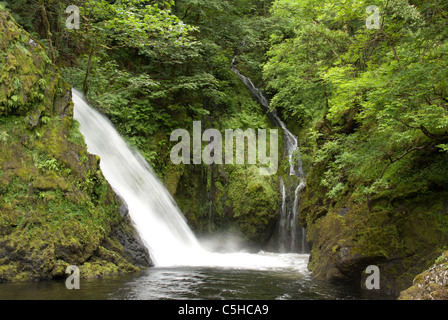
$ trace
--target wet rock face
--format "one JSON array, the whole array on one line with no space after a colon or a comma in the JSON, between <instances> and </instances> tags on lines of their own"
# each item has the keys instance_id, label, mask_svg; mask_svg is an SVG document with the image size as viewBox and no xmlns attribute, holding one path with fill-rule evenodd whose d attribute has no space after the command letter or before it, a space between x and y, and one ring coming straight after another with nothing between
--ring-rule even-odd
<instances>
[{"instance_id":1,"label":"wet rock face","mask_svg":"<svg viewBox=\"0 0 448 320\"><path fill-rule=\"evenodd\" d=\"M0 12L0 113L0 281L17 281L51 279L65 276L65 269L70 265L79 266L82 277L96 277L134 271L151 265L149 255L133 229L132 224L120 215L120 203L100 171L99 158L88 153L84 140L73 118L73 104L71 100L71 89L62 79L57 68L53 66L42 45L19 26L7 12Z\"/></svg>"},{"instance_id":2,"label":"wet rock face","mask_svg":"<svg viewBox=\"0 0 448 320\"><path fill-rule=\"evenodd\" d=\"M150 255L148 251L144 245L141 239L134 229L130 227L131 223L127 218L123 221L126 221L121 228L115 228L110 235L119 241L123 248L123 254L126 258L129 261L135 266L139 268L144 268L151 267L154 265L151 259Z\"/></svg>"}]
</instances>

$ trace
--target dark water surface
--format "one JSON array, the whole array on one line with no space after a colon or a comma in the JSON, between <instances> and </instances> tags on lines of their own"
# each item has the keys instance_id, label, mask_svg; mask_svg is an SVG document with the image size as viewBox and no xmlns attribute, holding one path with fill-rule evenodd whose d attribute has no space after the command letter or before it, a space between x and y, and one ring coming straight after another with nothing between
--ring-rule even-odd
<instances>
[{"instance_id":1,"label":"dark water surface","mask_svg":"<svg viewBox=\"0 0 448 320\"><path fill-rule=\"evenodd\" d=\"M335 285L320 281L314 280L309 276L292 271L284 270L279 271L226 269L199 267L178 267L174 268L153 268L135 273L98 279L81 279L79 290L68 290L65 285L65 281L47 281L27 283L6 283L0 284L0 300L7 300L110 300L163 300L167 299L210 300L303 300L368 299L373 297L366 296L359 289L349 286ZM375 296L374 299L388 298Z\"/></svg>"}]
</instances>

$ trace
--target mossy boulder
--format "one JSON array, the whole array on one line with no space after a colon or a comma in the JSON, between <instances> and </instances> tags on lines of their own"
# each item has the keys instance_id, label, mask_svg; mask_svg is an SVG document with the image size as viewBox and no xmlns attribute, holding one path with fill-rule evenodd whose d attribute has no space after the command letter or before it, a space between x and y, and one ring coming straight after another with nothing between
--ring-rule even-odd
<instances>
[{"instance_id":1,"label":"mossy boulder","mask_svg":"<svg viewBox=\"0 0 448 320\"><path fill-rule=\"evenodd\" d=\"M448 251L445 251L442 255L437 258L435 262L431 267L415 277L413 281L413 285L400 293L399 300L448 300Z\"/></svg>"},{"instance_id":2,"label":"mossy boulder","mask_svg":"<svg viewBox=\"0 0 448 320\"><path fill-rule=\"evenodd\" d=\"M130 221L120 214L120 202L100 171L99 158L88 153L83 138L73 117L73 104L71 100L71 89L62 79L58 70L47 57L43 46L20 27L7 12L0 12L0 45L2 52L0 59L0 212L0 281L39 280L65 276L65 268L69 265L78 265L81 270L81 276L88 277L124 272L131 272L151 265L148 253L140 243Z\"/></svg>"}]
</instances>

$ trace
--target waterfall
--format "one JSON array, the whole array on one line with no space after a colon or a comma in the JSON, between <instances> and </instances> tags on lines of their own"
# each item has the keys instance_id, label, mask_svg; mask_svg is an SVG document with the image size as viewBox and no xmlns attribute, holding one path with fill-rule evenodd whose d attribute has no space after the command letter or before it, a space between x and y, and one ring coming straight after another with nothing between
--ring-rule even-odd
<instances>
[{"instance_id":1,"label":"waterfall","mask_svg":"<svg viewBox=\"0 0 448 320\"><path fill-rule=\"evenodd\" d=\"M289 131L285 124L278 116L275 110L270 110L270 103L261 90L255 86L251 79L243 75L236 67L236 55L232 62L232 71L237 74L250 91L252 95L265 111L272 122L283 129L284 135L285 153L289 160L290 165L289 172L291 182L289 182L287 187L282 177L280 180L280 185L282 196L282 204L279 217L278 242L278 248L279 252L297 252L304 253L308 252L307 244L305 239L306 235L306 230L299 225L298 214L301 193L305 187L305 175L304 175L298 142L298 138Z\"/></svg>"},{"instance_id":2,"label":"waterfall","mask_svg":"<svg viewBox=\"0 0 448 320\"><path fill-rule=\"evenodd\" d=\"M85 139L89 152L100 156L100 166L104 176L117 194L122 198L128 207L130 218L147 248L156 267L193 266L219 267L262 270L266 269L287 268L296 268L297 257L285 255L279 256L262 252L255 254L241 252L216 253L207 251L194 235L172 197L156 176L147 162L122 139L108 119L89 106L79 92L73 89L74 117L80 124L80 129Z\"/></svg>"},{"instance_id":3,"label":"waterfall","mask_svg":"<svg viewBox=\"0 0 448 320\"><path fill-rule=\"evenodd\" d=\"M286 225L288 221L289 220L287 215L286 200L286 188L283 179L281 179L280 182L282 197L282 202L279 221L278 239L278 248L279 252L284 252L287 250L286 247L286 243L285 239L287 238L287 234L286 233L287 227Z\"/></svg>"},{"instance_id":4,"label":"waterfall","mask_svg":"<svg viewBox=\"0 0 448 320\"><path fill-rule=\"evenodd\" d=\"M201 250L199 243L189 228L183 216L180 212L171 196L156 177L147 163L141 156L129 147L116 131L108 120L96 111L88 106L79 93L73 90L73 99L75 106L74 118L80 122L81 131L84 135L89 152L101 157L101 170L116 193L124 199L128 207L131 218L151 253L151 257L156 265L169 265L174 263L173 258L177 261L185 261L196 252Z\"/></svg>"}]
</instances>

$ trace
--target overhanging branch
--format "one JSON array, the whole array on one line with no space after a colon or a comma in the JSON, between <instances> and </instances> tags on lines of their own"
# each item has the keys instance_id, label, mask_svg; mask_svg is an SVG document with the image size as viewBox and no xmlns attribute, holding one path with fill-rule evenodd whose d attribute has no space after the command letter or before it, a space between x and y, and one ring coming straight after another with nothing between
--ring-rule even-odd
<instances>
[{"instance_id":1,"label":"overhanging branch","mask_svg":"<svg viewBox=\"0 0 448 320\"><path fill-rule=\"evenodd\" d=\"M390 161L384 168L382 171L380 176L379 179L381 179L384 175L389 166L405 157L407 155L414 151L422 150L429 146L431 144L429 143L423 146L417 147L415 147L410 149L400 156L394 159L393 160L390 156L389 158L389 162Z\"/></svg>"}]
</instances>

